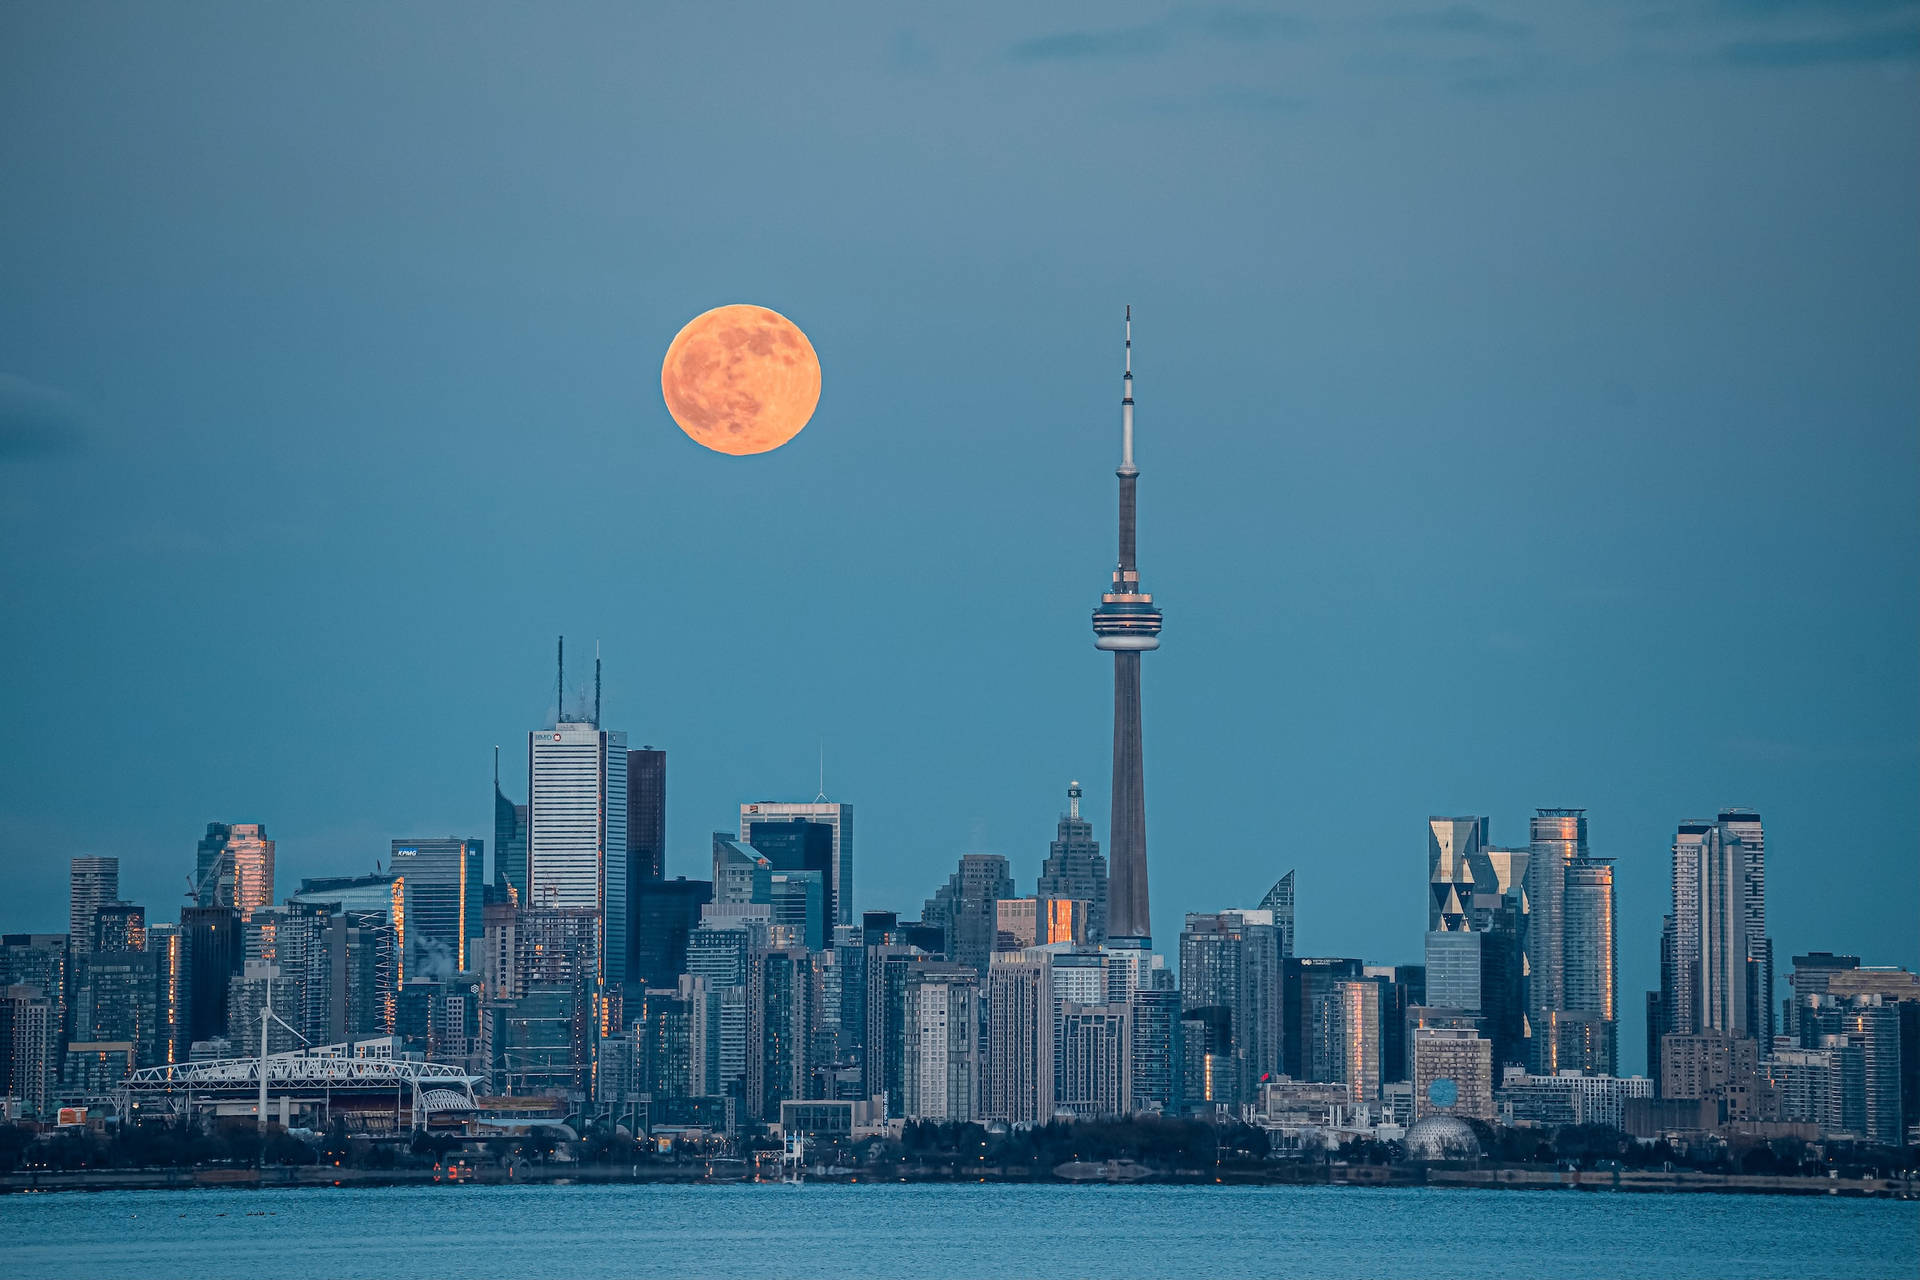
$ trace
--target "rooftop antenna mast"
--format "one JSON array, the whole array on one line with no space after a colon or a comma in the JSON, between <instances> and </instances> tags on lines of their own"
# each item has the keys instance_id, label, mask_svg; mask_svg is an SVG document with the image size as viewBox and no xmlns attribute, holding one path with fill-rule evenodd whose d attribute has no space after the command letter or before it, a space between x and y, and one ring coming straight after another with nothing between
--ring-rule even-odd
<instances>
[{"instance_id":1,"label":"rooftop antenna mast","mask_svg":"<svg viewBox=\"0 0 1920 1280\"><path fill-rule=\"evenodd\" d=\"M564 635L559 635L557 643L556 724L564 722L566 718L564 711Z\"/></svg>"},{"instance_id":2,"label":"rooftop antenna mast","mask_svg":"<svg viewBox=\"0 0 1920 1280\"><path fill-rule=\"evenodd\" d=\"M824 736L819 741L819 788L815 803L828 803L828 797L825 790L824 777L825 770L824 765Z\"/></svg>"},{"instance_id":3,"label":"rooftop antenna mast","mask_svg":"<svg viewBox=\"0 0 1920 1280\"><path fill-rule=\"evenodd\" d=\"M596 729L601 727L601 662L599 641L596 640L594 714L593 722Z\"/></svg>"}]
</instances>

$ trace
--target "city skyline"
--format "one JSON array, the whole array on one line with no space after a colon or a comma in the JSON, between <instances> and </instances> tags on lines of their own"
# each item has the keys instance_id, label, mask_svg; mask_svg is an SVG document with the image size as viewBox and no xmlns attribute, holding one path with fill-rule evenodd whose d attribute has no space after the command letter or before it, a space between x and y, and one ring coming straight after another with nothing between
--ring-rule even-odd
<instances>
[{"instance_id":1,"label":"city skyline","mask_svg":"<svg viewBox=\"0 0 1920 1280\"><path fill-rule=\"evenodd\" d=\"M1111 674L1085 652L1088 589L1112 567L1111 378L1115 313L1137 306L1153 478L1141 525L1154 587L1175 599L1177 643L1154 658L1147 712L1153 931L1164 947L1187 913L1246 905L1297 866L1300 952L1417 962L1423 903L1405 878L1431 814L1489 815L1495 842L1518 847L1537 807L1583 806L1617 889L1624 1066L1639 1061L1638 993L1654 988L1675 823L1745 804L1767 814L1777 958L1844 944L1888 963L1920 964L1910 818L1919 713L1914 347L1919 256L1908 53L1855 58L1874 16L1725 5L1682 31L1541 11L1477 32L1321 8L1307 31L1222 31L1133 8L1088 24L989 9L884 17L830 44L788 15L739 33L711 13L514 16L465 30L396 12L377 53L300 15L238 11L191 34L158 12L87 25L23 9L1 158L20 182L0 325L0 505L8 586L6 719L24 727L0 761L0 852L18 869L19 928L60 930L69 856L119 856L123 895L158 912L181 893L181 854L211 821L265 823L281 881L366 871L395 838L486 835L487 748L504 743L514 803L520 737L552 714L552 635L605 641L607 723L675 755L665 873L698 877L742 797L811 798L824 739L828 793L861 807L858 902L911 909L969 852L1001 853L1027 888L1071 778L1110 853ZM739 297L764 301L804 327L826 370L819 410L793 444L754 459L722 459L688 442L659 403L658 356L689 315ZM1213 832L1251 807L1284 836L1266 864Z\"/></svg>"}]
</instances>

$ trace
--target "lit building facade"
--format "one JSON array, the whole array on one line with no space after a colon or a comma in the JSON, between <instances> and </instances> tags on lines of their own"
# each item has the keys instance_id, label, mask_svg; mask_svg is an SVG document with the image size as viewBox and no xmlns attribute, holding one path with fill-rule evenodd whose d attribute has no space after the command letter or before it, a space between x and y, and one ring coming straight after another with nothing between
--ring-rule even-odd
<instances>
[{"instance_id":1,"label":"lit building facade","mask_svg":"<svg viewBox=\"0 0 1920 1280\"><path fill-rule=\"evenodd\" d=\"M598 914L601 934L595 952L604 962L601 981L621 981L630 938L627 814L627 753L625 733L603 730L591 723L563 722L553 728L529 733L528 906L540 909L584 910Z\"/></svg>"},{"instance_id":2,"label":"lit building facade","mask_svg":"<svg viewBox=\"0 0 1920 1280\"><path fill-rule=\"evenodd\" d=\"M484 840L451 836L420 840L392 840L388 870L404 882L408 947L407 969L410 975L439 979L477 967L469 956L484 934L482 902L485 879Z\"/></svg>"}]
</instances>

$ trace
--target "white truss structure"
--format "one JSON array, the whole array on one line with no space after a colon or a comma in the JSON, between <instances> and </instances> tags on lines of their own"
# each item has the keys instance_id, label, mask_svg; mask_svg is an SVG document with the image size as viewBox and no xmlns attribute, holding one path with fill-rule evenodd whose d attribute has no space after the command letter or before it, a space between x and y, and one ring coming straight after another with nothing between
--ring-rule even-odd
<instances>
[{"instance_id":1,"label":"white truss structure","mask_svg":"<svg viewBox=\"0 0 1920 1280\"><path fill-rule=\"evenodd\" d=\"M389 1037L327 1045L268 1055L205 1060L137 1069L120 1086L120 1114L130 1115L132 1106L183 1115L194 1107L254 1099L261 1092L261 1070L264 1062L268 1097L390 1093L405 1092L411 1101L413 1127L422 1127L430 1114L476 1110L472 1075L452 1065L395 1056L396 1041Z\"/></svg>"}]
</instances>

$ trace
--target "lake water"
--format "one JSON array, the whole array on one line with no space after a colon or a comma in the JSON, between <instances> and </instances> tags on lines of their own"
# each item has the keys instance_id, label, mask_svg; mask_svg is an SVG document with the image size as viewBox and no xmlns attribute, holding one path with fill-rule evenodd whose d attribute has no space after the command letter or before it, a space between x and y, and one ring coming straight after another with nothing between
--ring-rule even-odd
<instances>
[{"instance_id":1,"label":"lake water","mask_svg":"<svg viewBox=\"0 0 1920 1280\"><path fill-rule=\"evenodd\" d=\"M1821 1198L1413 1189L769 1184L720 1186L472 1187L69 1193L0 1196L0 1274L9 1278L142 1276L219 1280L224 1277L634 1277L639 1276L944 1277L1242 1277L1575 1278L1912 1277L1920 1273L1920 1203Z\"/></svg>"}]
</instances>

